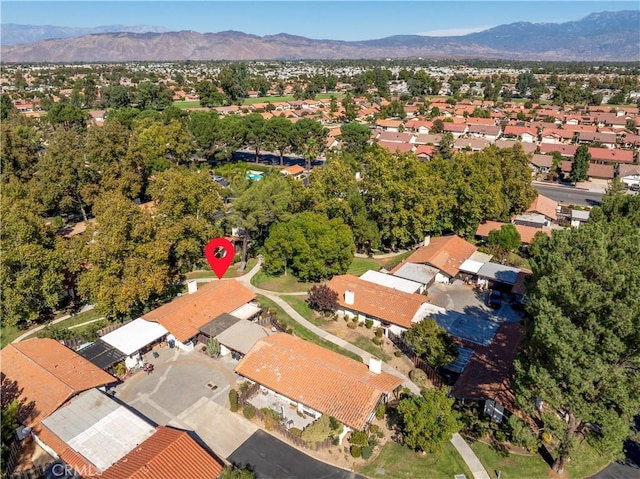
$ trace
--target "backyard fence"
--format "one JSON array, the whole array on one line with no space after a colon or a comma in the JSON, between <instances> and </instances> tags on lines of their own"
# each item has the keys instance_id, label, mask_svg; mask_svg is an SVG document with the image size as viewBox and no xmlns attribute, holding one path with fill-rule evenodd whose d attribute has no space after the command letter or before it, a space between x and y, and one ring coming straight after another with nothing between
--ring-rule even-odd
<instances>
[{"instance_id":1,"label":"backyard fence","mask_svg":"<svg viewBox=\"0 0 640 479\"><path fill-rule=\"evenodd\" d=\"M40 479L46 477L45 470L52 464L48 464L44 466L35 466L31 469L22 471L18 471L8 474L8 479Z\"/></svg>"},{"instance_id":2,"label":"backyard fence","mask_svg":"<svg viewBox=\"0 0 640 479\"><path fill-rule=\"evenodd\" d=\"M395 334L388 330L388 336L395 346L407 356L411 360L415 367L423 370L435 388L441 388L444 384L441 379L432 367L425 362L422 358L417 355L409 345L404 342L401 336Z\"/></svg>"},{"instance_id":3,"label":"backyard fence","mask_svg":"<svg viewBox=\"0 0 640 479\"><path fill-rule=\"evenodd\" d=\"M293 433L289 430L281 422L276 422L275 424L271 423L271 429L292 443L297 446L316 451L323 449L327 449L334 445L331 438L327 438L322 441L317 441L310 443L304 440L298 435ZM266 414L261 410L250 404L249 399L255 395L260 388L260 384L255 384L239 395L239 404L244 408L248 406L255 408L255 416L264 423L273 418L273 416Z\"/></svg>"}]
</instances>

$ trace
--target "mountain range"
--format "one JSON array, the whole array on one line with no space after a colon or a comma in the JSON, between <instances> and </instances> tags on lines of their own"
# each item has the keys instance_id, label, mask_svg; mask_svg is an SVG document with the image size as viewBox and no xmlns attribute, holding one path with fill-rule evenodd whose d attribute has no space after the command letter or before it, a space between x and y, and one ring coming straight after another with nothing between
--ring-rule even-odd
<instances>
[{"instance_id":1,"label":"mountain range","mask_svg":"<svg viewBox=\"0 0 640 479\"><path fill-rule=\"evenodd\" d=\"M640 61L640 10L625 11L592 13L581 20L562 23L537 23L521 22L498 26L487 30L462 36L434 37L415 35L401 35L366 41L317 40L285 34L260 36L234 31L203 33L192 31L167 32L147 30L162 28L137 26L144 31L122 31L86 34L62 39L50 39L24 44L1 44L2 62L84 62L248 60L351 59L406 58L418 57L433 59L456 58L477 58L549 61ZM9 43L20 37L20 28L13 26L15 33ZM39 28L32 26L23 26L25 31ZM3 24L3 39L6 30ZM104 29L116 27L97 27Z\"/></svg>"}]
</instances>

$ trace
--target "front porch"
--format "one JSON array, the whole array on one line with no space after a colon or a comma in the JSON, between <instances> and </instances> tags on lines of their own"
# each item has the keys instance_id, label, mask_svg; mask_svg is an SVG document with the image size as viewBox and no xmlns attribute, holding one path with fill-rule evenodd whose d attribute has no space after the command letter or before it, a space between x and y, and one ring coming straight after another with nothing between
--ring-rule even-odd
<instances>
[{"instance_id":1,"label":"front porch","mask_svg":"<svg viewBox=\"0 0 640 479\"><path fill-rule=\"evenodd\" d=\"M301 413L298 413L298 408L297 403L266 389L261 388L258 392L249 399L248 402L258 409L268 408L279 413L283 419L283 423L288 430L292 427L302 430L308 425L315 421L316 417Z\"/></svg>"}]
</instances>

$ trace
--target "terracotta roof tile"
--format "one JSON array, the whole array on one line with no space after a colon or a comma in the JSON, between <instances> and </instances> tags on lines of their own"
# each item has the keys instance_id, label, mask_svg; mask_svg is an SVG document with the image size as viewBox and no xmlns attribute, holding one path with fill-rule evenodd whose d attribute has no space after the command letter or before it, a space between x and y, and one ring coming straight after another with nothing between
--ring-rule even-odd
<instances>
[{"instance_id":1,"label":"terracotta roof tile","mask_svg":"<svg viewBox=\"0 0 640 479\"><path fill-rule=\"evenodd\" d=\"M382 395L390 393L403 382L400 378L385 372L377 373L371 372L366 365L314 344L284 333L279 333L258 341L248 354L242 359L236 368L236 372L294 401L300 402L319 412L334 417L348 426L360 430L364 429L369 418L374 411Z\"/></svg>"},{"instance_id":2,"label":"terracotta roof tile","mask_svg":"<svg viewBox=\"0 0 640 479\"><path fill-rule=\"evenodd\" d=\"M229 313L254 299L256 295L236 280L223 280L209 283L202 287L192 294L185 294L162 306L143 315L143 319L160 323L179 341L184 342L199 334L197 329L223 313Z\"/></svg>"},{"instance_id":3,"label":"terracotta roof tile","mask_svg":"<svg viewBox=\"0 0 640 479\"><path fill-rule=\"evenodd\" d=\"M439 269L452 277L458 274L460 265L478 250L475 246L456 235L430 238L428 246L421 246L411 255L405 261L413 263L429 264Z\"/></svg>"},{"instance_id":4,"label":"terracotta roof tile","mask_svg":"<svg viewBox=\"0 0 640 479\"><path fill-rule=\"evenodd\" d=\"M533 239L538 232L543 232L549 236L551 235L551 231L524 225L518 225L514 224L514 226L520 235L522 243L529 244L533 241ZM506 223L491 221L487 221L479 224L476 233L477 236L488 237L489 233L494 230L500 230L502 226L510 223Z\"/></svg>"},{"instance_id":5,"label":"terracotta roof tile","mask_svg":"<svg viewBox=\"0 0 640 479\"><path fill-rule=\"evenodd\" d=\"M555 201L549 198L539 194L534 200L526 211L527 212L536 212L554 220L557 220L557 211L558 203Z\"/></svg>"},{"instance_id":6,"label":"terracotta roof tile","mask_svg":"<svg viewBox=\"0 0 640 479\"><path fill-rule=\"evenodd\" d=\"M178 478L201 479L216 479L223 470L223 466L200 446L187 432L163 426L158 426L157 431L150 437L101 474L102 479L173 479Z\"/></svg>"},{"instance_id":7,"label":"terracotta roof tile","mask_svg":"<svg viewBox=\"0 0 640 479\"><path fill-rule=\"evenodd\" d=\"M341 275L332 277L327 286L338 294L338 301L341 306L352 311L356 311L381 320L409 329L415 316L422 304L428 302L428 298L423 295L407 293L366 281L352 275ZM354 292L354 304L350 305L345 303L345 294L347 290Z\"/></svg>"},{"instance_id":8,"label":"terracotta roof tile","mask_svg":"<svg viewBox=\"0 0 640 479\"><path fill-rule=\"evenodd\" d=\"M28 417L20 418L24 425L33 427L67 401L71 397L83 391L114 382L115 378L73 351L53 339L34 339L22 342L10 344L0 352L2 372L9 380L16 381L22 392L20 397L26 404L33 402L34 406Z\"/></svg>"}]
</instances>

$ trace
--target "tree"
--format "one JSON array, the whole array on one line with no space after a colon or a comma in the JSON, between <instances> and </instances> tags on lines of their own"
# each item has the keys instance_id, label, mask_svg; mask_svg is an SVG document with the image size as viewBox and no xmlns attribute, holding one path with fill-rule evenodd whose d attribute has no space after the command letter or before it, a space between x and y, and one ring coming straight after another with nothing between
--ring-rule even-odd
<instances>
[{"instance_id":1,"label":"tree","mask_svg":"<svg viewBox=\"0 0 640 479\"><path fill-rule=\"evenodd\" d=\"M41 206L28 198L8 196L6 186L0 199L2 207L2 227L0 231L0 238L2 246L2 255L0 263L0 287L2 291L0 310L3 324L24 326L30 322L45 319L57 308L62 297L65 275L65 266L62 239L56 238L54 230L45 224L41 216L43 211Z\"/></svg>"},{"instance_id":2,"label":"tree","mask_svg":"<svg viewBox=\"0 0 640 479\"><path fill-rule=\"evenodd\" d=\"M171 163L178 165L187 163L191 159L192 145L192 139L189 133L178 120L172 120L166 125L158 121L142 121L136 128L136 133L133 138L133 148L137 149L144 159L146 166L152 171L162 171L170 167Z\"/></svg>"},{"instance_id":3,"label":"tree","mask_svg":"<svg viewBox=\"0 0 640 479\"><path fill-rule=\"evenodd\" d=\"M294 215L287 221L276 224L271 227L263 248L264 258L264 270L269 274L287 273L288 268L298 278L303 281L316 281L345 273L352 261L355 247L350 229L338 218L330 220L324 216L316 213L305 212Z\"/></svg>"},{"instance_id":4,"label":"tree","mask_svg":"<svg viewBox=\"0 0 640 479\"><path fill-rule=\"evenodd\" d=\"M292 133L291 137L293 149L303 156L307 165L307 170L311 170L311 162L319 157L326 150L326 140L328 131L322 124L315 120L307 118L303 118L295 123L292 128Z\"/></svg>"},{"instance_id":5,"label":"tree","mask_svg":"<svg viewBox=\"0 0 640 479\"><path fill-rule=\"evenodd\" d=\"M498 230L493 230L489 232L487 244L496 247L505 254L517 250L521 244L521 237L515 226L509 223L504 225Z\"/></svg>"},{"instance_id":6,"label":"tree","mask_svg":"<svg viewBox=\"0 0 640 479\"><path fill-rule=\"evenodd\" d=\"M245 117L246 127L246 133L245 142L252 146L255 152L255 162L259 162L259 157L260 151L267 137L265 126L266 122L260 113L251 113Z\"/></svg>"},{"instance_id":7,"label":"tree","mask_svg":"<svg viewBox=\"0 0 640 479\"><path fill-rule=\"evenodd\" d=\"M53 126L60 125L67 129L74 129L72 128L82 129L86 128L87 116L81 109L70 104L58 103L54 103L47 113L47 119Z\"/></svg>"},{"instance_id":8,"label":"tree","mask_svg":"<svg viewBox=\"0 0 640 479\"><path fill-rule=\"evenodd\" d=\"M209 112L197 111L191 113L187 125L187 127L195 139L197 145L200 150L205 156L210 157L213 153L215 148L218 123L218 113L214 110Z\"/></svg>"},{"instance_id":9,"label":"tree","mask_svg":"<svg viewBox=\"0 0 640 479\"><path fill-rule=\"evenodd\" d=\"M207 353L211 357L217 357L220 355L221 351L221 345L219 340L213 337L210 337L206 347Z\"/></svg>"},{"instance_id":10,"label":"tree","mask_svg":"<svg viewBox=\"0 0 640 479\"><path fill-rule=\"evenodd\" d=\"M10 96L6 93L3 93L0 97L0 121L4 122L4 121L8 119L9 115L17 111Z\"/></svg>"},{"instance_id":11,"label":"tree","mask_svg":"<svg viewBox=\"0 0 640 479\"><path fill-rule=\"evenodd\" d=\"M570 179L575 183L586 180L588 177L588 172L589 164L591 160L591 154L589 153L587 145L582 145L578 146L575 154L571 169L570 175Z\"/></svg>"},{"instance_id":12,"label":"tree","mask_svg":"<svg viewBox=\"0 0 640 479\"><path fill-rule=\"evenodd\" d=\"M260 181L254 183L240 195L233 205L234 208L232 218L235 222L234 226L240 226L243 231L243 241L241 265L242 270L246 264L248 244L252 240L257 241L261 245L268 233L270 226L275 222L282 221L288 218L292 197L291 183L280 175L268 175Z\"/></svg>"},{"instance_id":13,"label":"tree","mask_svg":"<svg viewBox=\"0 0 640 479\"><path fill-rule=\"evenodd\" d=\"M218 78L221 87L232 103L238 103L248 96L248 73L247 66L243 63L233 63L223 68L219 73Z\"/></svg>"},{"instance_id":14,"label":"tree","mask_svg":"<svg viewBox=\"0 0 640 479\"><path fill-rule=\"evenodd\" d=\"M327 285L323 284L313 286L309 291L307 299L307 303L315 310L323 312L335 312L338 306L338 293L332 290Z\"/></svg>"},{"instance_id":15,"label":"tree","mask_svg":"<svg viewBox=\"0 0 640 479\"><path fill-rule=\"evenodd\" d=\"M456 399L449 398L446 388L440 389L431 389L423 391L421 396L412 396L401 400L398 406L398 411L401 417L403 438L404 444L415 450L419 450L429 453L433 453L440 450L444 442L451 439L452 435L461 429L461 424L458 420L458 414L451 409Z\"/></svg>"},{"instance_id":16,"label":"tree","mask_svg":"<svg viewBox=\"0 0 640 479\"><path fill-rule=\"evenodd\" d=\"M404 340L422 357L432 366L438 366L447 364L453 361L457 356L457 351L450 335L442 328L437 325L436 321L430 318L426 318L421 321L412 325L412 327L404 334Z\"/></svg>"},{"instance_id":17,"label":"tree","mask_svg":"<svg viewBox=\"0 0 640 479\"><path fill-rule=\"evenodd\" d=\"M371 131L367 125L353 122L345 124L340 127L341 135L342 147L344 151L355 154L363 154L371 138Z\"/></svg>"},{"instance_id":18,"label":"tree","mask_svg":"<svg viewBox=\"0 0 640 479\"><path fill-rule=\"evenodd\" d=\"M92 240L84 242L79 252L86 266L78 278L78 292L93 303L98 311L112 319L121 319L128 316L133 317L142 313L145 305L170 291L170 287L181 278L172 266L168 245L165 239L159 232L150 213L141 209L132 201L122 196L117 192L109 192L102 195L95 205L95 221L82 235Z\"/></svg>"},{"instance_id":19,"label":"tree","mask_svg":"<svg viewBox=\"0 0 640 479\"><path fill-rule=\"evenodd\" d=\"M357 116L358 109L350 93L347 93L341 101L344 112L345 119L350 122L354 120Z\"/></svg>"},{"instance_id":20,"label":"tree","mask_svg":"<svg viewBox=\"0 0 640 479\"><path fill-rule=\"evenodd\" d=\"M219 92L216 87L211 81L203 80L196 85L196 91L198 95L201 106L206 107L212 107L224 105L224 101L225 99L224 95Z\"/></svg>"},{"instance_id":21,"label":"tree","mask_svg":"<svg viewBox=\"0 0 640 479\"><path fill-rule=\"evenodd\" d=\"M264 126L265 143L266 147L278 153L280 160L280 166L284 166L284 154L290 149L292 141L290 136L293 134L293 130L291 121L281 116L274 116L268 120Z\"/></svg>"},{"instance_id":22,"label":"tree","mask_svg":"<svg viewBox=\"0 0 640 479\"><path fill-rule=\"evenodd\" d=\"M589 223L580 227L557 231L550 237L538 237L531 246L533 278L527 310L531 316L522 348L514 364L516 397L522 410L538 421L559 442L553 469L558 472L563 470L565 462L571 457L579 436L584 436L605 457L613 459L620 456L624 439L629 435L633 416L640 410L640 377L638 373L640 333L637 323L640 310L640 196L618 195L603 200L602 206L592 209ZM541 413L535 408L538 401L545 403Z\"/></svg>"}]
</instances>

